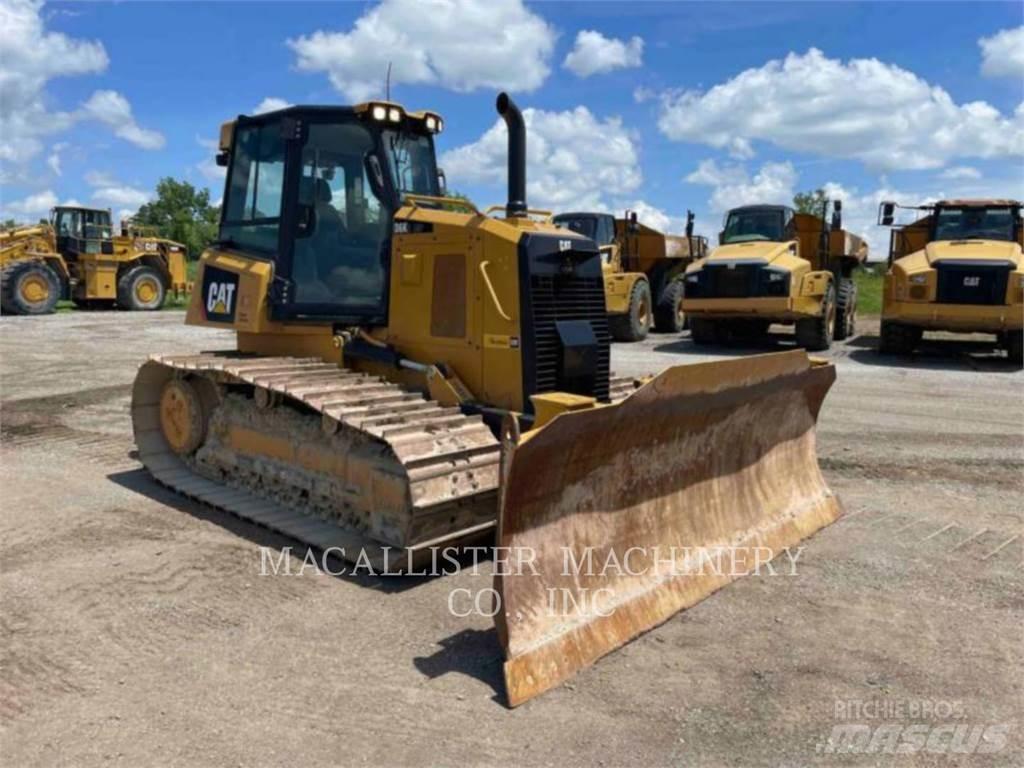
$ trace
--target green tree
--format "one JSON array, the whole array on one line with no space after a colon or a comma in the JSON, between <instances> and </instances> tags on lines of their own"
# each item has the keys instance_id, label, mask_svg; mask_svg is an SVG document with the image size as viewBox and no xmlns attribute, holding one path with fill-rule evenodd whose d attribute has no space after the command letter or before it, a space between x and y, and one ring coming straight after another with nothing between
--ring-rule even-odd
<instances>
[{"instance_id":1,"label":"green tree","mask_svg":"<svg viewBox=\"0 0 1024 768\"><path fill-rule=\"evenodd\" d=\"M9 218L4 220L2 224L0 224L0 229L12 229L18 226L16 220L12 218Z\"/></svg>"},{"instance_id":2,"label":"green tree","mask_svg":"<svg viewBox=\"0 0 1024 768\"><path fill-rule=\"evenodd\" d=\"M208 190L198 190L186 181L178 181L170 177L165 177L157 184L156 199L143 205L133 217L133 221L138 225L155 227L161 236L185 244L189 257L195 259L217 236L219 213L218 207L211 205Z\"/></svg>"},{"instance_id":3,"label":"green tree","mask_svg":"<svg viewBox=\"0 0 1024 768\"><path fill-rule=\"evenodd\" d=\"M824 204L827 202L828 198L824 190L820 188L812 191L797 193L794 197L793 202L795 210L800 213L810 214L816 216L821 216Z\"/></svg>"}]
</instances>

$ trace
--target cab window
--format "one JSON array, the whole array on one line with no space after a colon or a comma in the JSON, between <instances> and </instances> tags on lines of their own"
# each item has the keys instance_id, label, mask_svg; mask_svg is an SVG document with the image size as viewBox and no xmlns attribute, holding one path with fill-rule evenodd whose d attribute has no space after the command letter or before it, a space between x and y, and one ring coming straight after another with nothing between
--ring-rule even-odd
<instances>
[{"instance_id":1,"label":"cab window","mask_svg":"<svg viewBox=\"0 0 1024 768\"><path fill-rule=\"evenodd\" d=\"M237 133L228 186L224 220L221 229L221 238L258 251L271 252L277 250L284 177L285 146L280 134L280 127L278 123L240 128Z\"/></svg>"},{"instance_id":2,"label":"cab window","mask_svg":"<svg viewBox=\"0 0 1024 768\"><path fill-rule=\"evenodd\" d=\"M384 245L389 238L391 211L379 198L367 174L366 159L375 149L373 135L360 122L345 123L315 123L310 126L301 156L297 219L291 276L294 283L296 303L341 306L362 311L382 310L385 304L386 276Z\"/></svg>"}]
</instances>

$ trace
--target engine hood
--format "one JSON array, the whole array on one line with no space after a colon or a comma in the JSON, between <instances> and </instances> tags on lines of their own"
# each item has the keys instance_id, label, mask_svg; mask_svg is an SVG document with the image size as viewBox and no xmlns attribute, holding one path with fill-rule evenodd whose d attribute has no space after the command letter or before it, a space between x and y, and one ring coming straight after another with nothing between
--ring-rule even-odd
<instances>
[{"instance_id":1,"label":"engine hood","mask_svg":"<svg viewBox=\"0 0 1024 768\"><path fill-rule=\"evenodd\" d=\"M992 240L965 240L963 241L937 241L927 244L925 248L925 256L929 265L933 265L937 262L943 260L972 261L1009 261L1020 267L1022 256L1021 246L1015 242Z\"/></svg>"},{"instance_id":2,"label":"engine hood","mask_svg":"<svg viewBox=\"0 0 1024 768\"><path fill-rule=\"evenodd\" d=\"M783 255L790 255L789 242L754 241L750 242L722 245L715 248L708 257L708 261L713 262L745 260L761 260L767 263L771 263Z\"/></svg>"}]
</instances>

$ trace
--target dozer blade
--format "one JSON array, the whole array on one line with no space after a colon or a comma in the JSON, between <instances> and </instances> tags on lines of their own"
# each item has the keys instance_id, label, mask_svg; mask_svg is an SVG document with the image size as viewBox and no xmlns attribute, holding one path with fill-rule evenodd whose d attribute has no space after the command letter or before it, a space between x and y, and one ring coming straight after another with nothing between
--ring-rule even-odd
<instances>
[{"instance_id":1,"label":"dozer blade","mask_svg":"<svg viewBox=\"0 0 1024 768\"><path fill-rule=\"evenodd\" d=\"M767 569L767 561L838 518L840 502L826 486L816 460L814 428L821 403L835 376L834 367L796 351L670 368L618 404L565 413L504 449L499 536L495 585L501 604L495 619L506 659L504 670L510 706L518 706L745 573Z\"/></svg>"}]
</instances>

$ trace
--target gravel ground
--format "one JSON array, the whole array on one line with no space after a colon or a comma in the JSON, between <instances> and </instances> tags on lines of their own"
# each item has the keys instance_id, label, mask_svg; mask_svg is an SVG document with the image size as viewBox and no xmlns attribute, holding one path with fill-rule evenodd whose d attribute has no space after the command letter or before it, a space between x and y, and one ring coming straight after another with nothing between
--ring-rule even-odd
<instances>
[{"instance_id":1,"label":"gravel ground","mask_svg":"<svg viewBox=\"0 0 1024 768\"><path fill-rule=\"evenodd\" d=\"M230 348L228 334L183 327L181 314L78 313L0 320L2 536L0 547L0 751L4 765L423 765L1022 765L1022 557L1023 375L977 339L929 343L913 360L887 360L874 353L876 323L833 351L839 376L820 417L819 454L828 482L842 497L847 515L809 541L796 577L744 578L604 659L563 686L513 711L504 706L498 645L488 618L452 616L446 606L451 589L488 587L488 569L432 580L260 575L259 546L286 547L287 539L171 495L151 481L133 457L128 408L130 381L147 352ZM900 732L915 724L934 737L935 751L837 755L824 750L834 726L853 723ZM685 335L614 347L613 368L631 375L743 351L695 349ZM947 754L952 727L989 728L988 754ZM792 337L781 331L762 350L789 348Z\"/></svg>"}]
</instances>

